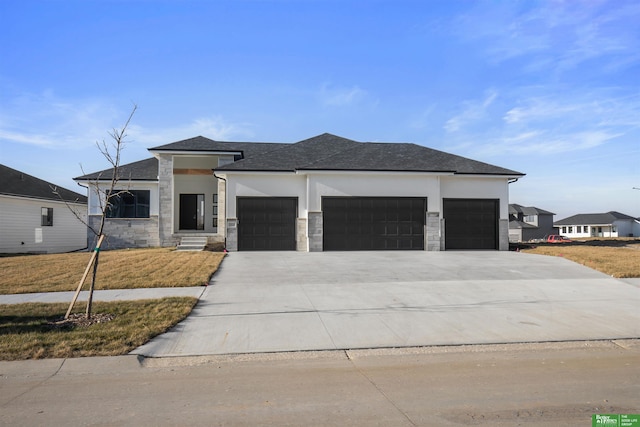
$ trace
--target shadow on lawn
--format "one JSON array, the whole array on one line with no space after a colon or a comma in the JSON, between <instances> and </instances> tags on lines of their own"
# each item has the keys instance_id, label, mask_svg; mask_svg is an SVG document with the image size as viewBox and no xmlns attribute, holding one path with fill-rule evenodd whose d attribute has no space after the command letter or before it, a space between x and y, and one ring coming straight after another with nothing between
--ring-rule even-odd
<instances>
[{"instance_id":1,"label":"shadow on lawn","mask_svg":"<svg viewBox=\"0 0 640 427\"><path fill-rule=\"evenodd\" d=\"M62 329L60 328L55 328L51 326L53 322L61 317L60 315L48 317L49 316L35 315L2 315L0 318L0 336L14 334L43 333Z\"/></svg>"}]
</instances>

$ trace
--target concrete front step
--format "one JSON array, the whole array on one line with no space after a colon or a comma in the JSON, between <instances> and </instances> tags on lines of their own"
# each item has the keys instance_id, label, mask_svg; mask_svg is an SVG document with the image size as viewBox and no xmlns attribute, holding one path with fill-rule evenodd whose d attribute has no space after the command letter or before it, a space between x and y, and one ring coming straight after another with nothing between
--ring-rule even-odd
<instances>
[{"instance_id":1,"label":"concrete front step","mask_svg":"<svg viewBox=\"0 0 640 427\"><path fill-rule=\"evenodd\" d=\"M175 250L184 251L200 251L204 250L208 242L207 237L188 236L190 237L182 237L180 242Z\"/></svg>"}]
</instances>

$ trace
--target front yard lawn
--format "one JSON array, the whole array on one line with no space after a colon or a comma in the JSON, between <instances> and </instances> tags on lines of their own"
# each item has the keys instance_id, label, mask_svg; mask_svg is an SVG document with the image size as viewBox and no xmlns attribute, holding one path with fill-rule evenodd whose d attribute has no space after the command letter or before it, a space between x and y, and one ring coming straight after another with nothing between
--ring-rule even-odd
<instances>
[{"instance_id":1,"label":"front yard lawn","mask_svg":"<svg viewBox=\"0 0 640 427\"><path fill-rule=\"evenodd\" d=\"M120 289L162 287L197 286L208 282L211 275L216 271L224 256L224 253L207 251L197 252L181 252L165 248L102 251L100 255L96 289ZM7 294L60 291L75 291L91 256L89 252L76 253L14 256L0 257L0 294ZM88 290L89 277L83 288Z\"/></svg>"},{"instance_id":2,"label":"front yard lawn","mask_svg":"<svg viewBox=\"0 0 640 427\"><path fill-rule=\"evenodd\" d=\"M523 250L523 252L545 255L560 256L594 269L617 278L636 278L640 277L640 245L640 241L635 240L631 241L622 241L614 241L609 245L600 241L586 242L582 242L571 244L567 244L539 246L535 248Z\"/></svg>"},{"instance_id":3,"label":"front yard lawn","mask_svg":"<svg viewBox=\"0 0 640 427\"><path fill-rule=\"evenodd\" d=\"M106 302L94 302L94 316L106 313L114 316L112 320L87 326L62 326L55 323L64 316L68 307L66 303L51 304L39 303L0 305L0 360L15 360L96 356L112 356L126 354L154 337L166 331L186 317L197 302L197 298L185 297L168 298L149 300Z\"/></svg>"}]
</instances>

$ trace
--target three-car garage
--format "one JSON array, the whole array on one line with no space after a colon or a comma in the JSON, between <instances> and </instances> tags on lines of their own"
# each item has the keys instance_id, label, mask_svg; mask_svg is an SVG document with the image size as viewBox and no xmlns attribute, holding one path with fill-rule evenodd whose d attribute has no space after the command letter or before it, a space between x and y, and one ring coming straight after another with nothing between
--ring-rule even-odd
<instances>
[{"instance_id":1,"label":"three-car garage","mask_svg":"<svg viewBox=\"0 0 640 427\"><path fill-rule=\"evenodd\" d=\"M322 197L322 251L381 250L425 250L427 198L415 197ZM238 197L237 202L238 224L238 250L296 250L296 220L298 216L298 197ZM494 250L498 248L499 199L459 199L449 198L442 201L444 232L444 250L464 250L475 249Z\"/></svg>"}]
</instances>

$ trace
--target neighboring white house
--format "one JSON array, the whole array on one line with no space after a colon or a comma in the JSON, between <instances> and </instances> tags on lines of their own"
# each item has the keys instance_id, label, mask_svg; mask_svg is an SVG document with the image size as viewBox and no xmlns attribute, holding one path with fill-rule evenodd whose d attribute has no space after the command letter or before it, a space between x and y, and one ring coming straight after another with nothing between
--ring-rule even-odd
<instances>
[{"instance_id":1,"label":"neighboring white house","mask_svg":"<svg viewBox=\"0 0 640 427\"><path fill-rule=\"evenodd\" d=\"M555 226L559 228L559 233L570 238L593 237L640 237L638 222L636 218L615 211L611 211L606 213L582 214L578 214L561 220L554 223Z\"/></svg>"},{"instance_id":2,"label":"neighboring white house","mask_svg":"<svg viewBox=\"0 0 640 427\"><path fill-rule=\"evenodd\" d=\"M86 218L87 197L0 164L0 253L63 253L87 248L87 228L70 210L65 203L72 207L82 218ZM54 194L53 188L57 188L58 195Z\"/></svg>"},{"instance_id":3,"label":"neighboring white house","mask_svg":"<svg viewBox=\"0 0 640 427\"><path fill-rule=\"evenodd\" d=\"M522 173L413 144L395 143L363 143L329 134L324 134L292 144L273 143L223 142L197 137L149 149L154 158L123 165L119 171L121 187L129 192L112 206L106 226L107 247L174 246L184 237L195 236L207 237L210 242L223 241L228 250L295 250L306 251L341 250L385 250L508 249L508 184L522 177ZM100 211L95 185L107 185L113 173L108 169L76 178L77 182L89 188L89 222L98 221Z\"/></svg>"},{"instance_id":4,"label":"neighboring white house","mask_svg":"<svg viewBox=\"0 0 640 427\"><path fill-rule=\"evenodd\" d=\"M509 204L509 211L510 216L509 227L509 240L512 242L525 242L533 240L542 239L548 235L557 234L557 228L554 227L553 217L554 213L535 207L527 207L516 204Z\"/></svg>"}]
</instances>

